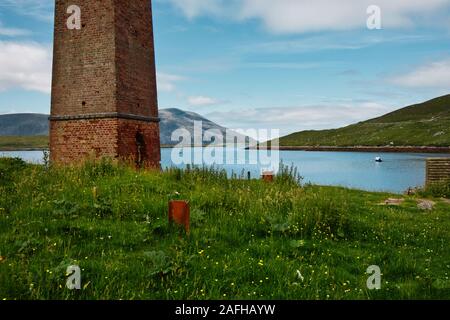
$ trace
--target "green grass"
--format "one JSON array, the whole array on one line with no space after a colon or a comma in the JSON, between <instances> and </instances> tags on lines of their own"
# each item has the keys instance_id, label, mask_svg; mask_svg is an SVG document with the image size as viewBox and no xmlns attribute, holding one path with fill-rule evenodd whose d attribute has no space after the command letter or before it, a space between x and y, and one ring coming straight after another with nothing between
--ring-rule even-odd
<instances>
[{"instance_id":1,"label":"green grass","mask_svg":"<svg viewBox=\"0 0 450 320\"><path fill-rule=\"evenodd\" d=\"M421 190L420 194L426 197L433 197L437 198L441 197L445 198L450 199L450 180L446 181L444 181L436 183L434 183L428 186L423 190Z\"/></svg>"},{"instance_id":2,"label":"green grass","mask_svg":"<svg viewBox=\"0 0 450 320\"><path fill-rule=\"evenodd\" d=\"M47 136L0 136L0 150L3 151L29 150L36 149L48 149L49 137Z\"/></svg>"},{"instance_id":3,"label":"green grass","mask_svg":"<svg viewBox=\"0 0 450 320\"><path fill-rule=\"evenodd\" d=\"M424 103L404 108L381 117L349 126L344 128L330 130L314 131L306 131L295 133L280 139L280 146L383 146L390 145L392 141L395 146L433 146L446 147L450 146L450 94Z\"/></svg>"},{"instance_id":4,"label":"green grass","mask_svg":"<svg viewBox=\"0 0 450 320\"><path fill-rule=\"evenodd\" d=\"M87 164L80 168L49 168L27 165L18 160L2 159L0 166L0 299L446 299L450 298L450 205L440 201L430 213L419 210L413 198L408 198L401 207L384 206L379 203L392 195L328 187L300 186L287 170L272 183L227 178L225 173L208 169L172 170L164 172L138 172L133 169L108 163ZM172 199L190 200L192 216L191 235L187 236L167 223L168 202ZM82 290L75 292L65 288L65 270L72 263L82 268ZM380 266L383 274L381 290L369 291L366 286L366 270L371 264ZM305 279L300 280L297 269Z\"/></svg>"}]
</instances>

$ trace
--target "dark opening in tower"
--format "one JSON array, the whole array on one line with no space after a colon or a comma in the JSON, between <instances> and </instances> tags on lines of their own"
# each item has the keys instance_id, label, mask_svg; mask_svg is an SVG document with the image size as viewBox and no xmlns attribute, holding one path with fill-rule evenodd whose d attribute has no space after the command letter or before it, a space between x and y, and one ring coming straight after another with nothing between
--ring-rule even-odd
<instances>
[{"instance_id":1,"label":"dark opening in tower","mask_svg":"<svg viewBox=\"0 0 450 320\"><path fill-rule=\"evenodd\" d=\"M136 166L139 168L143 168L145 164L146 158L146 150L145 139L143 134L137 131L136 136L136 147L137 152L136 157Z\"/></svg>"}]
</instances>

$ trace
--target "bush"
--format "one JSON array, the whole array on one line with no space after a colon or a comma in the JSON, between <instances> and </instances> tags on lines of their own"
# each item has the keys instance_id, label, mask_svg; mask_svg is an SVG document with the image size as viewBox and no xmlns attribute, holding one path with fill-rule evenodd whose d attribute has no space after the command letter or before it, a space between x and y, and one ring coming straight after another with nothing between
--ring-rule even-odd
<instances>
[{"instance_id":1,"label":"bush","mask_svg":"<svg viewBox=\"0 0 450 320\"><path fill-rule=\"evenodd\" d=\"M282 184L293 185L301 185L303 178L298 172L298 168L293 165L289 166L285 165L281 162L279 171L276 177L276 181Z\"/></svg>"},{"instance_id":2,"label":"bush","mask_svg":"<svg viewBox=\"0 0 450 320\"><path fill-rule=\"evenodd\" d=\"M84 163L82 167L82 171L87 178L92 179L96 179L100 177L109 177L117 175L120 171L120 166L110 159L106 158L102 158L101 160L97 161L91 161Z\"/></svg>"},{"instance_id":3,"label":"bush","mask_svg":"<svg viewBox=\"0 0 450 320\"><path fill-rule=\"evenodd\" d=\"M26 162L25 162L19 158L0 158L0 184L5 185L7 185L12 182L15 176L26 168L27 166Z\"/></svg>"},{"instance_id":4,"label":"bush","mask_svg":"<svg viewBox=\"0 0 450 320\"><path fill-rule=\"evenodd\" d=\"M426 196L439 197L450 198L450 180L446 181L432 184L428 186L422 191L421 190L421 195Z\"/></svg>"}]
</instances>

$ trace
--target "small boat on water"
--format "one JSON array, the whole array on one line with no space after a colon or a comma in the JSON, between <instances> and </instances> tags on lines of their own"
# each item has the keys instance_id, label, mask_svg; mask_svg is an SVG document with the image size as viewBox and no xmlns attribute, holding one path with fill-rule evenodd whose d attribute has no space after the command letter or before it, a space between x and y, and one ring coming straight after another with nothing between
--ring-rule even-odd
<instances>
[{"instance_id":1,"label":"small boat on water","mask_svg":"<svg viewBox=\"0 0 450 320\"><path fill-rule=\"evenodd\" d=\"M376 156L375 161L380 163L384 161L383 160L381 157L377 157Z\"/></svg>"}]
</instances>

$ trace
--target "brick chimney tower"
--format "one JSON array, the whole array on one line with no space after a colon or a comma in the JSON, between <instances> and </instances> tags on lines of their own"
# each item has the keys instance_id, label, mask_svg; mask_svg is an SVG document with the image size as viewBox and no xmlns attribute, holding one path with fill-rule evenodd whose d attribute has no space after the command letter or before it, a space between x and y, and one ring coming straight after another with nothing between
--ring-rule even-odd
<instances>
[{"instance_id":1,"label":"brick chimney tower","mask_svg":"<svg viewBox=\"0 0 450 320\"><path fill-rule=\"evenodd\" d=\"M88 158L98 159L103 157L133 161L138 167L153 168L160 168L160 140L152 17L151 0L135 0L131 1L117 0L56 0L55 19L52 94L50 124L50 154L52 163L64 165L78 163Z\"/></svg>"}]
</instances>

